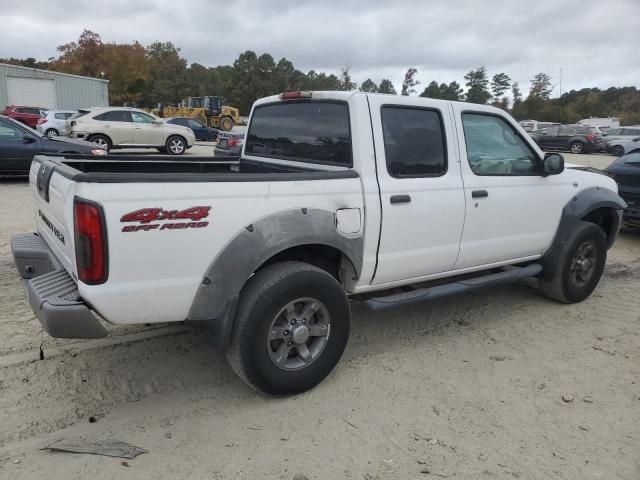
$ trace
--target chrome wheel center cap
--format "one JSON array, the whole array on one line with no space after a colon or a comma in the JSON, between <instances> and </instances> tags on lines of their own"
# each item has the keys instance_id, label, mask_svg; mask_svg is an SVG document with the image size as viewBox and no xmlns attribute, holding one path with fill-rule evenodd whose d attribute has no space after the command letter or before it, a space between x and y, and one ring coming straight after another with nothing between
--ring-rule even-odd
<instances>
[{"instance_id":1,"label":"chrome wheel center cap","mask_svg":"<svg viewBox=\"0 0 640 480\"><path fill-rule=\"evenodd\" d=\"M304 325L300 325L295 327L292 331L292 339L294 343L299 344L305 343L308 339L310 333L308 328Z\"/></svg>"}]
</instances>

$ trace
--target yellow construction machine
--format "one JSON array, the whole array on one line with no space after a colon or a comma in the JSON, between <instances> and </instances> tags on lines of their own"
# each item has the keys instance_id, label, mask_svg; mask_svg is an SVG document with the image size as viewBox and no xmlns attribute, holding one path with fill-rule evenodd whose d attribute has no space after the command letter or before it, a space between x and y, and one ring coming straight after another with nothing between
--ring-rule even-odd
<instances>
[{"instance_id":1,"label":"yellow construction machine","mask_svg":"<svg viewBox=\"0 0 640 480\"><path fill-rule=\"evenodd\" d=\"M234 125L240 125L241 121L238 108L223 105L223 98L219 96L206 96L204 97L189 97L177 105L159 104L157 111L152 111L162 118L177 117L197 117L206 125L226 131L231 130Z\"/></svg>"}]
</instances>

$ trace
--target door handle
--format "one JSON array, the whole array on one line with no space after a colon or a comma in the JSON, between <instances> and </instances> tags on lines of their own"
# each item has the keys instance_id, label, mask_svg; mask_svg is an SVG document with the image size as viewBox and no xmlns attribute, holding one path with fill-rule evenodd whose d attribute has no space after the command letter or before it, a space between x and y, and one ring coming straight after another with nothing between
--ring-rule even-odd
<instances>
[{"instance_id":1,"label":"door handle","mask_svg":"<svg viewBox=\"0 0 640 480\"><path fill-rule=\"evenodd\" d=\"M410 203L412 198L408 195L392 195L390 198L390 204L406 203Z\"/></svg>"},{"instance_id":2,"label":"door handle","mask_svg":"<svg viewBox=\"0 0 640 480\"><path fill-rule=\"evenodd\" d=\"M481 198L488 197L488 192L485 190L475 190L473 191L472 192L472 198Z\"/></svg>"}]
</instances>

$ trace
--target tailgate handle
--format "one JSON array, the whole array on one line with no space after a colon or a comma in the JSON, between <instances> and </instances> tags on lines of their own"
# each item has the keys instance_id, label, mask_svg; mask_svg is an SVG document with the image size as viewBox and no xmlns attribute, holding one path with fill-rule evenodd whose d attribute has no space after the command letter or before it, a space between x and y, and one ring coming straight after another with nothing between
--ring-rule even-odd
<instances>
[{"instance_id":1,"label":"tailgate handle","mask_svg":"<svg viewBox=\"0 0 640 480\"><path fill-rule=\"evenodd\" d=\"M473 191L472 192L472 198L481 198L488 197L488 194L487 190L475 190Z\"/></svg>"},{"instance_id":2,"label":"tailgate handle","mask_svg":"<svg viewBox=\"0 0 640 480\"><path fill-rule=\"evenodd\" d=\"M406 203L410 203L412 198L408 195L392 195L390 198L390 204Z\"/></svg>"}]
</instances>

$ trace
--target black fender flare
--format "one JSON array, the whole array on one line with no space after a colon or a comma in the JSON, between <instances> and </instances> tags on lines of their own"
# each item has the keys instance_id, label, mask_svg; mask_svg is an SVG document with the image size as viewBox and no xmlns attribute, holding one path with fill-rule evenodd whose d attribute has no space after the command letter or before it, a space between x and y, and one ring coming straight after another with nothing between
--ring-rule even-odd
<instances>
[{"instance_id":1,"label":"black fender flare","mask_svg":"<svg viewBox=\"0 0 640 480\"><path fill-rule=\"evenodd\" d=\"M292 247L307 245L326 245L339 250L352 264L357 279L360 275L363 261L363 241L362 230L359 234L346 236L337 231L335 211L316 209L297 208L269 215L242 229L218 254L208 267L194 298L188 317L188 321L204 323L210 331L210 336L215 348L219 350L226 348L235 316L236 305L242 288L257 269L275 255Z\"/></svg>"},{"instance_id":2,"label":"black fender flare","mask_svg":"<svg viewBox=\"0 0 640 480\"><path fill-rule=\"evenodd\" d=\"M563 209L557 230L551 245L543 255L540 261L543 267L540 277L546 279L552 278L555 274L557 267L557 257L569 234L583 218L593 211L602 208L609 208L617 211L617 215L613 219L614 223L612 227L614 233L608 240L608 247L611 247L617 236L622 217L622 210L628 206L621 197L613 190L603 187L590 187L579 192L567 203Z\"/></svg>"}]
</instances>

